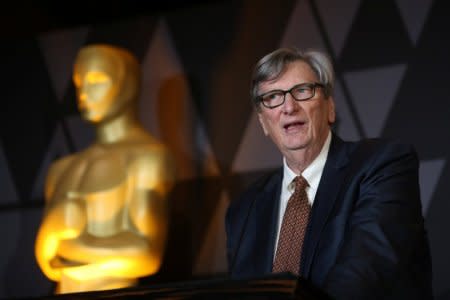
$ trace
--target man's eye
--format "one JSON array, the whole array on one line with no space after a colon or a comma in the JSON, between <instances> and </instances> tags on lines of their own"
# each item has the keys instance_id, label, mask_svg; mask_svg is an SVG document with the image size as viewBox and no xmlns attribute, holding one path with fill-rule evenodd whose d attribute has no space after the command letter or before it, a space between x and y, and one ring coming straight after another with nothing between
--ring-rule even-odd
<instances>
[{"instance_id":1,"label":"man's eye","mask_svg":"<svg viewBox=\"0 0 450 300\"><path fill-rule=\"evenodd\" d=\"M280 97L280 93L270 93L272 94L268 94L263 97L263 101L268 102L275 101L279 99Z\"/></svg>"},{"instance_id":2,"label":"man's eye","mask_svg":"<svg viewBox=\"0 0 450 300\"><path fill-rule=\"evenodd\" d=\"M307 93L309 90L309 88L305 87L299 87L295 89L294 92L297 93Z\"/></svg>"}]
</instances>

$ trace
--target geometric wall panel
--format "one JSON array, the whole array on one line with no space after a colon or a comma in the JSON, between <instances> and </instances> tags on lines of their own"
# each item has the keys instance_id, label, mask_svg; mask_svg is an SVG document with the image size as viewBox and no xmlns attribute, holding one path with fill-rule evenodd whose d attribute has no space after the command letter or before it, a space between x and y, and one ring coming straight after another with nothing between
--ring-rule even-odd
<instances>
[{"instance_id":1,"label":"geometric wall panel","mask_svg":"<svg viewBox=\"0 0 450 300\"><path fill-rule=\"evenodd\" d=\"M294 8L289 19L283 36L281 40L280 47L289 47L293 46L302 49L314 48L321 49L325 49L324 43L317 24L313 16L310 5L309 6L310 1L298 1Z\"/></svg>"},{"instance_id":2,"label":"geometric wall panel","mask_svg":"<svg viewBox=\"0 0 450 300\"><path fill-rule=\"evenodd\" d=\"M62 101L67 87L72 79L73 65L78 49L84 44L89 28L87 27L80 27L75 30L61 30L39 35L38 39L40 48L45 60L50 78L58 100Z\"/></svg>"},{"instance_id":3,"label":"geometric wall panel","mask_svg":"<svg viewBox=\"0 0 450 300\"><path fill-rule=\"evenodd\" d=\"M415 1L407 0L396 0L397 5L406 27L411 40L416 45L422 31L424 25L427 19L429 11L433 3L433 0L413 0Z\"/></svg>"},{"instance_id":4,"label":"geometric wall panel","mask_svg":"<svg viewBox=\"0 0 450 300\"><path fill-rule=\"evenodd\" d=\"M139 99L139 117L143 124L151 134L160 137L161 133L160 122L158 112L158 101L161 97L162 87L172 78L179 76L183 76L184 71L176 52L164 18L160 18L157 24L152 37L149 41L148 47L141 63L142 75L142 82L141 91ZM189 97L190 91L181 90L185 93L177 95L184 101L184 97ZM179 85L177 88L189 87L187 85L183 86Z\"/></svg>"},{"instance_id":5,"label":"geometric wall panel","mask_svg":"<svg viewBox=\"0 0 450 300\"><path fill-rule=\"evenodd\" d=\"M268 136L265 136L258 119L256 111L254 111L249 121L232 165L232 171L235 173L248 172L260 170L276 168L282 166L282 158L280 152Z\"/></svg>"},{"instance_id":6,"label":"geometric wall panel","mask_svg":"<svg viewBox=\"0 0 450 300\"><path fill-rule=\"evenodd\" d=\"M139 117L149 132L157 137L169 147L175 156L178 169L178 179L182 180L196 178L200 176L213 176L218 175L218 167L210 146L204 127L200 120L192 98L190 86L168 30L165 20L161 18L158 23L142 62L143 75L141 93L139 100ZM202 166L199 171L198 166Z\"/></svg>"},{"instance_id":7,"label":"geometric wall panel","mask_svg":"<svg viewBox=\"0 0 450 300\"><path fill-rule=\"evenodd\" d=\"M440 159L430 160L424 161L420 161L419 178L421 192L422 210L425 217L427 214L428 208L433 198L434 192L439 181L444 166L446 162L445 158Z\"/></svg>"},{"instance_id":8,"label":"geometric wall panel","mask_svg":"<svg viewBox=\"0 0 450 300\"><path fill-rule=\"evenodd\" d=\"M35 179L31 195L30 194L31 199L44 199L44 189L45 181L49 168L53 162L57 159L70 154L71 152L67 144L67 140L64 135L60 124L56 129L45 156L42 161L42 163Z\"/></svg>"},{"instance_id":9,"label":"geometric wall panel","mask_svg":"<svg viewBox=\"0 0 450 300\"><path fill-rule=\"evenodd\" d=\"M393 66L382 67L361 71L344 73L344 78L350 89L351 94L360 119L365 130L367 137L379 137L383 129L391 108L395 100L395 97L406 69L406 65L395 65Z\"/></svg>"},{"instance_id":10,"label":"geometric wall panel","mask_svg":"<svg viewBox=\"0 0 450 300\"><path fill-rule=\"evenodd\" d=\"M337 80L335 83L334 97L336 113L335 131L341 138L345 140L352 141L360 139L361 137L358 131L355 118L356 116L352 113L349 105L349 101L343 92L341 81Z\"/></svg>"},{"instance_id":11,"label":"geometric wall panel","mask_svg":"<svg viewBox=\"0 0 450 300\"><path fill-rule=\"evenodd\" d=\"M336 57L339 57L341 51L345 44L346 39L349 32L355 16L360 5L361 0L347 0L344 6L341 1L329 0L316 0L318 10L322 21L327 33L327 37L328 37L332 46ZM306 0L301 2L307 2Z\"/></svg>"}]
</instances>

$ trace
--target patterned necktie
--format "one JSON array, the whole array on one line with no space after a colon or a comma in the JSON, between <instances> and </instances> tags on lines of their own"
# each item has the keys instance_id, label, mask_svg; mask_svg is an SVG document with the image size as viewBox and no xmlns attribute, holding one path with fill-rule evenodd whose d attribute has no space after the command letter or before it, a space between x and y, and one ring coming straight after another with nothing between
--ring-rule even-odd
<instances>
[{"instance_id":1,"label":"patterned necktie","mask_svg":"<svg viewBox=\"0 0 450 300\"><path fill-rule=\"evenodd\" d=\"M274 261L272 270L274 273L285 272L290 272L299 276L300 270L301 253L306 229L308 224L311 208L308 202L308 198L305 189L308 185L307 181L300 175L294 178L295 190L291 197L289 198L283 219L279 236L275 260Z\"/></svg>"}]
</instances>

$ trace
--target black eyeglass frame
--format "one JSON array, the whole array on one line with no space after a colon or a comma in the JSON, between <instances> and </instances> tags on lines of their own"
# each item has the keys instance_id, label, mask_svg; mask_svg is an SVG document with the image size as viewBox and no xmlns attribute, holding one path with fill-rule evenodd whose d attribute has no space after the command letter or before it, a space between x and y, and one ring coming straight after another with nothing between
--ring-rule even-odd
<instances>
[{"instance_id":1,"label":"black eyeglass frame","mask_svg":"<svg viewBox=\"0 0 450 300\"><path fill-rule=\"evenodd\" d=\"M294 86L288 90L272 90L260 95L255 98L255 102L257 103L261 103L264 107L271 109L278 107L284 104L285 103L286 95L287 93L291 94L292 98L300 102L309 100L315 96L316 89L317 87L324 88L325 86L326 85L316 82L312 83L304 83L298 84ZM275 92L279 92L283 93L283 100L281 103L274 106L268 106L262 99L266 96L273 93L277 93ZM293 90L300 87L306 87L311 88L312 92L311 96L307 98L297 99L292 93Z\"/></svg>"}]
</instances>

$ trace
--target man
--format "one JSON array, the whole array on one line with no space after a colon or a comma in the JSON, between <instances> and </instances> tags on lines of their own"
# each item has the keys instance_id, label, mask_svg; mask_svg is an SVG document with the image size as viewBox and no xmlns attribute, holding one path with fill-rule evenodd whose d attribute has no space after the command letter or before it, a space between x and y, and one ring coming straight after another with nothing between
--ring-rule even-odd
<instances>
[{"instance_id":1,"label":"man","mask_svg":"<svg viewBox=\"0 0 450 300\"><path fill-rule=\"evenodd\" d=\"M411 146L378 139L355 142L345 142L332 132L331 125L335 120L335 104L333 98L334 74L330 60L324 53L312 50L304 52L295 49L281 48L267 55L258 62L253 72L251 92L261 126L265 134L271 138L283 156L283 167L255 182L235 201L231 203L226 215L227 247L230 274L234 277L249 277L280 272L290 272L302 277L335 299L431 299L431 262L421 209L418 175L418 158Z\"/></svg>"},{"instance_id":2,"label":"man","mask_svg":"<svg viewBox=\"0 0 450 300\"><path fill-rule=\"evenodd\" d=\"M81 152L72 154L55 161L51 166L48 173L45 188L46 208L36 241L36 256L40 267L48 278L58 282L57 292L62 293L101 290L131 286L137 283L138 278L156 273L160 266L165 247L168 222L168 203L166 198L174 183L175 177L174 163L167 148L144 130L137 117L137 102L140 84L140 67L137 60L127 50L109 45L88 45L81 49L76 58L73 77L76 90L78 107L84 119L94 125L96 130L96 141Z\"/></svg>"}]
</instances>

